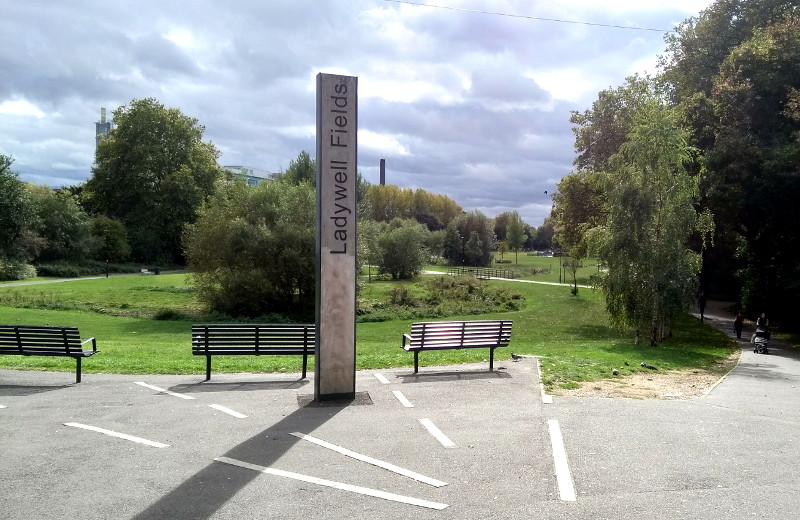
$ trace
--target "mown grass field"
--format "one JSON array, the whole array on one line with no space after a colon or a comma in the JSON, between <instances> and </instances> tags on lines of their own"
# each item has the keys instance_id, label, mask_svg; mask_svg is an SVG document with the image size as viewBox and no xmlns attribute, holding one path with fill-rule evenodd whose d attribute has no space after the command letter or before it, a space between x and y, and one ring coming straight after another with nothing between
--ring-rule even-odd
<instances>
[{"instance_id":1,"label":"mown grass field","mask_svg":"<svg viewBox=\"0 0 800 520\"><path fill-rule=\"evenodd\" d=\"M184 274L168 274L156 276L127 276L23 286L0 286L0 323L76 325L84 337L96 336L101 353L83 361L84 372L143 374L203 374L204 358L190 355L190 327L193 322L206 322L198 318L159 320L152 316L195 316L202 311ZM495 352L498 360L507 360L511 353L542 356L543 381L548 389L557 386L568 388L610 376L615 367L622 376L645 369L639 366L642 361L665 370L692 368L713 370L719 361L732 353L735 344L721 333L687 315L674 329L672 338L657 348L633 344L632 335L612 328L605 313L601 293L581 288L577 297L570 295L570 287L507 281L488 281L492 284L510 285L524 296L526 304L518 311L479 315L451 316L446 319L514 319L511 346ZM381 322L357 324L357 369L370 369L413 366L412 356L400 348L403 333L408 332L411 320L394 320ZM293 372L301 370L300 356L215 357L214 372ZM74 360L61 358L0 356L0 368L74 371ZM419 358L423 366L454 364L480 361L488 358L486 349L424 353ZM547 267L551 262L555 271L521 276L526 280L558 282L558 259L520 256L520 266ZM375 282L368 284L365 280L365 290L372 298L390 289L395 282ZM598 268L590 263L579 274L578 284L585 284ZM446 270L431 265L429 269ZM515 264L502 266L515 269Z\"/></svg>"}]
</instances>

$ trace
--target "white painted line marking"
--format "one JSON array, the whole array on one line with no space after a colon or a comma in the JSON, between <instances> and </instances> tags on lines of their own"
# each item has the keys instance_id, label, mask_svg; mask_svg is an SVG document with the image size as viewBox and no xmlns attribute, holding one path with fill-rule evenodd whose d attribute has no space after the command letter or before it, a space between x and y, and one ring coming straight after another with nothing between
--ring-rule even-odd
<instances>
[{"instance_id":1,"label":"white painted line marking","mask_svg":"<svg viewBox=\"0 0 800 520\"><path fill-rule=\"evenodd\" d=\"M386 377L379 373L375 373L374 376L383 384L390 384L390 382Z\"/></svg>"},{"instance_id":2,"label":"white painted line marking","mask_svg":"<svg viewBox=\"0 0 800 520\"><path fill-rule=\"evenodd\" d=\"M541 370L540 361L538 357L536 357L536 364L537 372L539 379L540 383L539 383L541 394L542 404L553 404L553 396L546 394L543 383L541 381Z\"/></svg>"},{"instance_id":3,"label":"white painted line marking","mask_svg":"<svg viewBox=\"0 0 800 520\"><path fill-rule=\"evenodd\" d=\"M0 405L0 409L6 408L8 407L4 405Z\"/></svg>"},{"instance_id":4,"label":"white painted line marking","mask_svg":"<svg viewBox=\"0 0 800 520\"><path fill-rule=\"evenodd\" d=\"M423 418L418 421L445 447L456 447L455 443L454 443L437 427L433 424L431 420L426 418Z\"/></svg>"},{"instance_id":5,"label":"white painted line marking","mask_svg":"<svg viewBox=\"0 0 800 520\"><path fill-rule=\"evenodd\" d=\"M435 487L441 487L447 485L447 483L426 476L381 460L370 457L327 442L317 438L298 432L293 432L292 435L347 456L388 470L408 477Z\"/></svg>"},{"instance_id":6,"label":"white painted line marking","mask_svg":"<svg viewBox=\"0 0 800 520\"><path fill-rule=\"evenodd\" d=\"M241 419L249 417L248 416L218 404L209 404L208 406L217 410Z\"/></svg>"},{"instance_id":7,"label":"white painted line marking","mask_svg":"<svg viewBox=\"0 0 800 520\"><path fill-rule=\"evenodd\" d=\"M576 501L576 495L570 471L568 466L565 448L562 435L558 421L551 419L548 423L553 453L556 476L560 494L561 501Z\"/></svg>"},{"instance_id":8,"label":"white painted line marking","mask_svg":"<svg viewBox=\"0 0 800 520\"><path fill-rule=\"evenodd\" d=\"M190 400L194 399L194 397L174 392L155 386L142 382L135 382L133 383L153 390L180 398Z\"/></svg>"},{"instance_id":9,"label":"white painted line marking","mask_svg":"<svg viewBox=\"0 0 800 520\"><path fill-rule=\"evenodd\" d=\"M402 392L395 390L393 393L403 406L409 408L414 407L414 405L406 398Z\"/></svg>"},{"instance_id":10,"label":"white painted line marking","mask_svg":"<svg viewBox=\"0 0 800 520\"><path fill-rule=\"evenodd\" d=\"M440 510L449 506L447 504L432 502L411 497L404 496L373 489L327 480L291 472L269 468L225 457L220 457L213 459L216 461L264 473L293 479L301 481L351 492L402 503Z\"/></svg>"},{"instance_id":11,"label":"white painted line marking","mask_svg":"<svg viewBox=\"0 0 800 520\"><path fill-rule=\"evenodd\" d=\"M166 444L141 438L105 429L79 423L65 423L63 425L78 428L93 431L107 435L154 447L163 448L170 446Z\"/></svg>"}]
</instances>

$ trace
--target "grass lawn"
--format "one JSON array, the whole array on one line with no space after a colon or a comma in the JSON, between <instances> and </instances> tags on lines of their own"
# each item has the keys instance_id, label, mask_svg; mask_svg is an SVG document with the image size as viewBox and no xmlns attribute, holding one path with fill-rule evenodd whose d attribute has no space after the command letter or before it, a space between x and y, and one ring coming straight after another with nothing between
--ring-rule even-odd
<instances>
[{"instance_id":1,"label":"grass lawn","mask_svg":"<svg viewBox=\"0 0 800 520\"><path fill-rule=\"evenodd\" d=\"M154 276L134 276L27 286L0 287L0 323L78 325L83 338L96 336L100 353L84 361L83 372L142 374L203 374L205 358L190 355L190 326L196 319L157 320L150 317L169 309L173 315L191 315L200 309L183 273ZM725 335L689 316L678 322L671 338L659 347L634 346L631 335L614 330L608 322L600 292L581 288L577 297L572 296L568 287L504 281L490 281L511 286L525 297L525 305L520 311L452 317L446 319L513 319L514 323L510 347L495 351L498 360L508 359L512 353L542 356L543 381L547 388L558 387L571 388L582 383L610 377L615 367L623 375L643 370L641 361L665 370L690 368L713 369L717 361L728 356L736 346ZM413 366L413 355L400 349L402 334L409 331L411 320L394 320L382 322L357 324L357 369ZM300 356L220 357L214 359L214 372L300 372ZM74 371L74 360L61 358L0 356L0 368ZM469 350L423 353L419 362L424 366L481 361L488 358L488 350ZM558 282L558 273L526 276L522 279ZM526 265L547 264L555 259L525 256ZM579 284L588 281L588 274L579 273ZM596 266L582 268L589 274ZM375 282L387 288L392 284Z\"/></svg>"}]
</instances>

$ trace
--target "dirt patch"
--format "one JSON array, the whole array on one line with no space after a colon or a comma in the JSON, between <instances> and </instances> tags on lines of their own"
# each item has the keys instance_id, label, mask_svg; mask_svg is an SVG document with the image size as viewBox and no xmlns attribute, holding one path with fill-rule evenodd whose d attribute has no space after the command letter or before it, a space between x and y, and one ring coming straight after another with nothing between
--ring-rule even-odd
<instances>
[{"instance_id":1,"label":"dirt patch","mask_svg":"<svg viewBox=\"0 0 800 520\"><path fill-rule=\"evenodd\" d=\"M552 395L563 396L616 398L657 399L689 399L703 395L725 375L731 371L737 364L741 355L741 351L737 351L727 358L717 362L715 367L708 369L695 369L678 371L641 373L584 383L578 389L568 389L556 388L551 391Z\"/></svg>"}]
</instances>

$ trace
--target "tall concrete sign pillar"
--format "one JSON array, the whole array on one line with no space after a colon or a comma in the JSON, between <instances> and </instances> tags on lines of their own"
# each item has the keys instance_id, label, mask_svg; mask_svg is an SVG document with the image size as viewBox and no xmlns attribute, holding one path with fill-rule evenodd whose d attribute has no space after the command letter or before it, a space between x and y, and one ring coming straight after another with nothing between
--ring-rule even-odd
<instances>
[{"instance_id":1,"label":"tall concrete sign pillar","mask_svg":"<svg viewBox=\"0 0 800 520\"><path fill-rule=\"evenodd\" d=\"M316 160L317 226L316 249L316 321L317 325L315 371L315 399L319 401L339 399L353 399L355 394L356 228L357 124L357 77L323 74L317 75L317 147Z\"/></svg>"}]
</instances>

